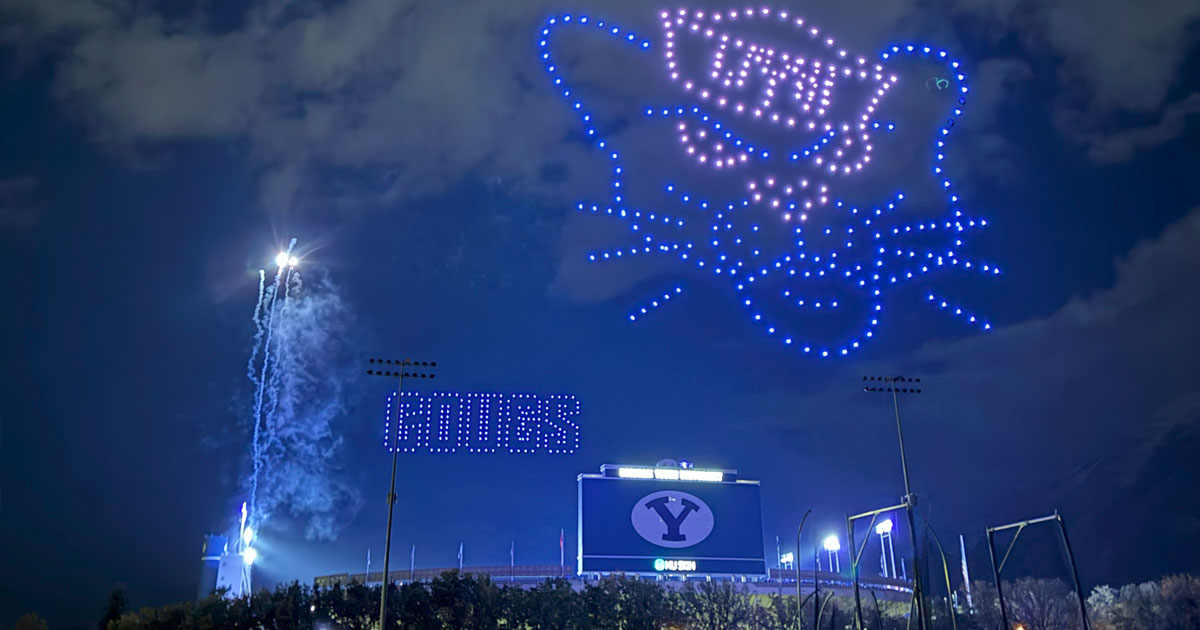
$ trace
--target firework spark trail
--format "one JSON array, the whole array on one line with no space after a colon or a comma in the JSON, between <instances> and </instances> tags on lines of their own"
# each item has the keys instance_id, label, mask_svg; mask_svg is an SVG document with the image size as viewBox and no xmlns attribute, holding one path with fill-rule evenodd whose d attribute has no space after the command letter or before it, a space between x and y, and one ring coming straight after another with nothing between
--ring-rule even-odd
<instances>
[{"instance_id":1,"label":"firework spark trail","mask_svg":"<svg viewBox=\"0 0 1200 630\"><path fill-rule=\"evenodd\" d=\"M258 400L261 390L261 382L256 373L256 364L264 335L264 324L262 314L264 299L266 295L265 276L265 270L259 269L259 283L258 298L253 317L255 325L255 334L250 357L247 364L247 377L255 386L255 400ZM257 488L257 474L255 474L250 493L250 504L253 505L256 500ZM259 437L259 428L256 416L253 429L252 444L257 444ZM257 471L260 460L254 455L253 465Z\"/></svg>"},{"instance_id":2,"label":"firework spark trail","mask_svg":"<svg viewBox=\"0 0 1200 630\"><path fill-rule=\"evenodd\" d=\"M261 445L262 408L266 383L272 356L270 350L272 339L275 304L275 298L283 272L281 267L276 276L275 284L267 290L266 313L263 318L262 326L266 332L262 345L262 361L259 375L256 384L253 412L252 465L253 469L251 478L250 493L250 511L251 515L257 515L257 494L259 478L263 459Z\"/></svg>"},{"instance_id":3,"label":"firework spark trail","mask_svg":"<svg viewBox=\"0 0 1200 630\"><path fill-rule=\"evenodd\" d=\"M247 364L247 376L251 382L255 384L257 391L258 383L255 367L264 332L261 316L265 289L265 270L259 269L259 279L258 298L253 317L256 328L255 335L250 357Z\"/></svg>"},{"instance_id":4,"label":"firework spark trail","mask_svg":"<svg viewBox=\"0 0 1200 630\"><path fill-rule=\"evenodd\" d=\"M281 283L286 283L289 267L286 258L278 268L274 284L268 291L267 311L260 329L265 328L266 334L261 345L262 363L256 387L254 402L252 449L252 463L253 469L250 486L250 513L252 522L257 522L257 498L259 481L264 457L261 436L261 430L264 419L262 413L264 395L269 375L273 378L271 345L275 324L275 308ZM286 250L286 257L290 258L297 241L292 237ZM251 358L258 352L260 336L256 334L256 341Z\"/></svg>"},{"instance_id":5,"label":"firework spark trail","mask_svg":"<svg viewBox=\"0 0 1200 630\"><path fill-rule=\"evenodd\" d=\"M346 417L345 392L353 378L344 344L353 316L327 275L319 271L301 276L294 267L283 278L283 296L277 294L272 304L270 363L263 377L263 404L257 454L259 459L254 522L258 528L281 517L302 528L307 539L336 540L342 527L362 505L361 494L346 477L338 460L344 444L337 425Z\"/></svg>"},{"instance_id":6,"label":"firework spark trail","mask_svg":"<svg viewBox=\"0 0 1200 630\"><path fill-rule=\"evenodd\" d=\"M298 270L293 268L286 271L282 283L284 291L282 304L279 309L279 324L275 327L281 330L275 344L275 351L272 355L272 364L268 377L262 388L267 400L267 407L261 418L262 432L256 443L259 452L266 453L278 442L277 429L278 409L283 377L281 371L278 367L281 361L287 362L286 354L293 349L285 342L289 334L286 328L290 297L293 284L300 285L301 279Z\"/></svg>"}]
</instances>

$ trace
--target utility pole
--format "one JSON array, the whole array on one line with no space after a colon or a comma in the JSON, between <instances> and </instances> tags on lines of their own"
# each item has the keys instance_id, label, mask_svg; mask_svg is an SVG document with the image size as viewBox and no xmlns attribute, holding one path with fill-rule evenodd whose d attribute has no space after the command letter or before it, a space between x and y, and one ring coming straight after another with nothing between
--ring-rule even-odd
<instances>
[{"instance_id":1,"label":"utility pole","mask_svg":"<svg viewBox=\"0 0 1200 630\"><path fill-rule=\"evenodd\" d=\"M389 566L394 506L396 499L395 489L400 427L402 419L401 408L403 378L426 378L431 379L435 376L431 369L436 367L436 362L420 362L409 359L397 360L371 358L368 362L370 366L366 371L367 375L397 379L396 400L396 422L392 447L393 458L392 460L390 490L387 496L388 508L387 527L385 539L385 553L383 563L383 583L381 589L380 618L380 630L386 630L387 605L386 598L390 583ZM423 371L408 371L420 367Z\"/></svg>"},{"instance_id":2,"label":"utility pole","mask_svg":"<svg viewBox=\"0 0 1200 630\"><path fill-rule=\"evenodd\" d=\"M910 385L921 383L919 378L908 378L901 376L868 377L864 376L863 381L867 383L863 388L865 392L878 393L890 393L893 399L894 411L898 436L901 464L905 493L902 500L907 516L914 560L913 593L916 606L920 630L927 630L928 618L922 591L921 578L917 559L918 549L914 512L918 499L911 489L898 402L898 393L920 394L922 389Z\"/></svg>"}]
</instances>

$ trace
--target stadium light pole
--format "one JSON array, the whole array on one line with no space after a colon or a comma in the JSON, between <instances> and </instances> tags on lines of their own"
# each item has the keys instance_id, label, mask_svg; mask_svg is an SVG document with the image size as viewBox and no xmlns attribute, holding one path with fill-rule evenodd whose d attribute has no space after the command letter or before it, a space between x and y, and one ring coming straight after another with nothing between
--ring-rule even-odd
<instances>
[{"instance_id":1,"label":"stadium light pole","mask_svg":"<svg viewBox=\"0 0 1200 630\"><path fill-rule=\"evenodd\" d=\"M808 509L804 514L798 526L796 537L796 548L793 565L796 582L796 596L797 605L796 616L797 630L801 630L801 614L803 602L801 596L801 582L798 562L801 555L801 535L806 521L812 510ZM816 588L815 577L814 573L814 588Z\"/></svg>"},{"instance_id":2,"label":"stadium light pole","mask_svg":"<svg viewBox=\"0 0 1200 630\"><path fill-rule=\"evenodd\" d=\"M390 489L387 496L388 508L387 527L385 539L385 552L383 564L383 581L381 589L380 618L380 630L385 630L387 613L386 599L389 583L389 568L394 506L396 499L395 491L397 462L399 449L398 442L401 417L400 412L402 387L404 378L426 378L431 379L435 377L431 369L436 367L436 362L420 362L409 359L397 360L370 358L366 375L397 379L396 400L396 417L395 436L392 443L393 461L392 459ZM420 367L420 371L414 370Z\"/></svg>"},{"instance_id":3,"label":"stadium light pole","mask_svg":"<svg viewBox=\"0 0 1200 630\"><path fill-rule=\"evenodd\" d=\"M888 393L892 395L898 437L905 494L902 499L907 517L914 561L913 591L917 609L920 630L926 630L928 623L921 585L921 579L917 557L918 550L914 511L917 499L911 491L898 402L898 393L920 394L922 389L910 385L921 383L919 378L909 378L898 376L863 376L864 392L873 393Z\"/></svg>"}]
</instances>

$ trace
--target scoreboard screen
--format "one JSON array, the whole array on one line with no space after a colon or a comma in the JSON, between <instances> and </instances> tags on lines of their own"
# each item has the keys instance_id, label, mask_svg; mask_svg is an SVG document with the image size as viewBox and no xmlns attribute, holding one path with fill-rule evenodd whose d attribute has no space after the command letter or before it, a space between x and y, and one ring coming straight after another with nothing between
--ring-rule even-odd
<instances>
[{"instance_id":1,"label":"scoreboard screen","mask_svg":"<svg viewBox=\"0 0 1200 630\"><path fill-rule=\"evenodd\" d=\"M604 466L602 475L579 475L579 547L578 568L581 573L691 573L713 575L762 575L766 573L759 482L729 480L735 475L728 471L712 471Z\"/></svg>"}]
</instances>

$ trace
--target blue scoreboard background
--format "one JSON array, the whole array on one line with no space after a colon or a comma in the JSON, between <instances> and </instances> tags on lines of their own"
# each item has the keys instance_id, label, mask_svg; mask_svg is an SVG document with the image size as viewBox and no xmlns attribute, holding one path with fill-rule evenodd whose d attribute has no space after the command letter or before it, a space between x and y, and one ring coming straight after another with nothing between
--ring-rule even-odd
<instances>
[{"instance_id":1,"label":"blue scoreboard background","mask_svg":"<svg viewBox=\"0 0 1200 630\"><path fill-rule=\"evenodd\" d=\"M579 475L579 547L578 568L581 573L688 573L718 575L762 575L766 573L759 482L714 482L624 478L596 475Z\"/></svg>"}]
</instances>

